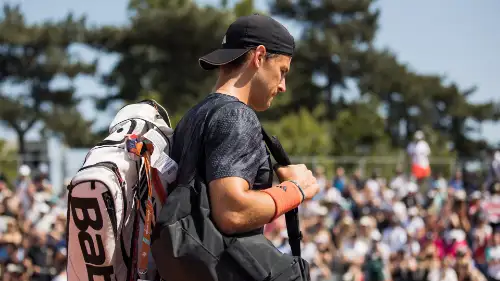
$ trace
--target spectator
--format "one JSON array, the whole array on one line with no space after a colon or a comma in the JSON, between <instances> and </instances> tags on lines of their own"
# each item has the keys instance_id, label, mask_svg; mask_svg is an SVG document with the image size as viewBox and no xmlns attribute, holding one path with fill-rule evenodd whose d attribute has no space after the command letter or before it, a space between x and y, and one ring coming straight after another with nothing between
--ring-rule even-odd
<instances>
[{"instance_id":1,"label":"spectator","mask_svg":"<svg viewBox=\"0 0 500 281\"><path fill-rule=\"evenodd\" d=\"M401 166L398 166L395 171L395 175L391 181L389 185L389 187L397 193L400 189L404 188L404 186L408 183L408 179L407 179Z\"/></svg>"},{"instance_id":2,"label":"spectator","mask_svg":"<svg viewBox=\"0 0 500 281\"><path fill-rule=\"evenodd\" d=\"M312 199L314 200L322 200L324 197L326 193L327 188L329 184L325 174L325 170L324 167L319 165L315 168L314 172L314 176L316 177L320 190L317 195Z\"/></svg>"},{"instance_id":3,"label":"spectator","mask_svg":"<svg viewBox=\"0 0 500 281\"><path fill-rule=\"evenodd\" d=\"M425 139L424 133L421 131L416 131L414 137L414 142L410 143L407 149L407 151L412 160L412 175L420 184L425 179L430 176L431 170L428 157L432 153L429 146Z\"/></svg>"},{"instance_id":4,"label":"spectator","mask_svg":"<svg viewBox=\"0 0 500 281\"><path fill-rule=\"evenodd\" d=\"M16 181L15 192L10 192L4 181L0 181L0 271L1 281L8 280L26 280L40 281L65 280L66 276L65 265L67 260L65 235L66 227L66 205L65 200L54 200L55 195L44 177L35 176L32 183L31 176L31 169L23 164L19 169L19 175Z\"/></svg>"},{"instance_id":5,"label":"spectator","mask_svg":"<svg viewBox=\"0 0 500 281\"><path fill-rule=\"evenodd\" d=\"M485 181L485 185L488 189L496 182L500 182L500 151L495 151L493 154L492 160L489 166L488 174L486 179Z\"/></svg>"},{"instance_id":6,"label":"spectator","mask_svg":"<svg viewBox=\"0 0 500 281\"><path fill-rule=\"evenodd\" d=\"M453 191L464 190L464 183L461 171L457 170L454 176L449 182L450 187Z\"/></svg>"},{"instance_id":7,"label":"spectator","mask_svg":"<svg viewBox=\"0 0 500 281\"><path fill-rule=\"evenodd\" d=\"M345 193L346 182L345 175L345 171L343 167L338 167L336 170L336 174L333 180L333 181L332 185L344 195Z\"/></svg>"},{"instance_id":8,"label":"spectator","mask_svg":"<svg viewBox=\"0 0 500 281\"><path fill-rule=\"evenodd\" d=\"M352 176L352 182L354 186L355 186L357 190L362 190L364 187L365 182L363 179L361 172L361 171L359 168L355 170Z\"/></svg>"},{"instance_id":9,"label":"spectator","mask_svg":"<svg viewBox=\"0 0 500 281\"><path fill-rule=\"evenodd\" d=\"M347 175L342 167L338 167L334 183L326 181L321 196L303 204L299 209L300 221L304 238L302 242L303 257L311 264L311 281L338 281L342 280L359 281L396 281L400 280L425 281L500 280L500 184L491 186L489 193L477 191L467 194L464 189L452 187L453 183L448 184L440 173L434 174L429 190L425 190L418 183L411 181L399 167L393 172L389 186L385 187L385 179L375 172L365 183L361 177L361 172L357 169L353 175ZM65 268L67 260L65 233L66 229L66 193L55 194L44 176L39 176L20 168L14 192L10 192L6 182L0 179L0 276L0 280L30 280L67 281ZM265 226L265 234L278 250L286 254L291 254L284 216ZM324 176L324 171L319 165L314 173L320 178Z\"/></svg>"}]
</instances>

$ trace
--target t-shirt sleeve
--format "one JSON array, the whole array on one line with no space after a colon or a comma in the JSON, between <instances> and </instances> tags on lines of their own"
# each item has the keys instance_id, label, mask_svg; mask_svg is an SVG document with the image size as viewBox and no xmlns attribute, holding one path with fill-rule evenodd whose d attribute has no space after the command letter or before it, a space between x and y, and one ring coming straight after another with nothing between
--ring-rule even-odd
<instances>
[{"instance_id":1,"label":"t-shirt sleeve","mask_svg":"<svg viewBox=\"0 0 500 281\"><path fill-rule=\"evenodd\" d=\"M249 108L242 104L224 106L215 113L208 127L206 138L205 147L206 170L205 174L207 182L226 177L239 177L245 179L251 187L254 182L259 168L262 163L267 160L267 156L263 140L260 123L255 113Z\"/></svg>"}]
</instances>

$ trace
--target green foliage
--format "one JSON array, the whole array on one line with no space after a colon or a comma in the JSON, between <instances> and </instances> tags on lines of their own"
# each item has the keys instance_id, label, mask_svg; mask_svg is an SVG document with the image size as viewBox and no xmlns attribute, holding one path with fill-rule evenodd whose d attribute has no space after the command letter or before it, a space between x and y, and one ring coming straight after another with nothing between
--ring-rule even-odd
<instances>
[{"instance_id":1,"label":"green foliage","mask_svg":"<svg viewBox=\"0 0 500 281\"><path fill-rule=\"evenodd\" d=\"M354 78L361 72L358 60L359 53L373 40L377 27L378 11L372 7L373 1L368 0L358 1L298 1L276 0L270 2L272 14L288 19L302 26L303 30L297 43L293 61L293 70L290 74L289 79L290 83L289 87L293 95L293 101L287 109L297 111L299 103L311 110L321 103L327 104L326 118L334 119L337 113L342 107L340 90L345 89L347 79Z\"/></svg>"},{"instance_id":2,"label":"green foliage","mask_svg":"<svg viewBox=\"0 0 500 281\"><path fill-rule=\"evenodd\" d=\"M27 25L19 7L12 7L5 5L0 16L0 43L2 47L0 51L0 83L4 83L11 87L4 87L0 95L0 120L17 132L19 144L19 153L24 153L24 136L40 121L50 127L51 120L58 120L53 115L55 107L68 108L76 106L79 102L74 94L75 90L72 84L73 79L82 74L93 74L95 70L95 63L88 64L77 60L69 54L68 47L74 43L81 42L85 27L84 18L76 20L70 15L65 19L56 23L48 22L37 25ZM50 85L56 78L65 79L69 85L56 88ZM74 110L71 118L81 118L80 114ZM80 133L90 133L89 129ZM63 128L59 125L54 127Z\"/></svg>"},{"instance_id":3,"label":"green foliage","mask_svg":"<svg viewBox=\"0 0 500 281\"><path fill-rule=\"evenodd\" d=\"M289 154L297 156L305 155L304 156L323 154L332 150L332 142L327 133L328 131L328 124L325 122L319 122L317 117L322 110L319 108L312 113L305 109L300 110L297 114L289 114L282 117L279 121L271 122L264 122L263 126L271 134L278 136L284 148Z\"/></svg>"},{"instance_id":4,"label":"green foliage","mask_svg":"<svg viewBox=\"0 0 500 281\"><path fill-rule=\"evenodd\" d=\"M412 73L405 65L399 64L395 56L386 50L369 52L363 55L360 62L365 65L365 71L360 78L359 87L362 94L375 97L382 101L383 106L386 110L387 120L385 127L386 133L391 137L392 145L403 148L409 143L417 130L426 128L428 133L439 143L439 151L448 152L447 145L452 142L458 157L463 158L477 157L489 147L481 140L472 140L469 133L478 130L482 122L498 120L500 111L497 104L490 102L478 104L472 104L468 99L475 92L475 88L461 90L454 84L448 85L444 83L445 77L433 75L424 75ZM401 131L401 124L405 124L405 129Z\"/></svg>"},{"instance_id":5,"label":"green foliage","mask_svg":"<svg viewBox=\"0 0 500 281\"><path fill-rule=\"evenodd\" d=\"M376 155L385 154L389 152L391 148L387 143L387 137L384 132L384 121L377 112L377 103L369 101L365 102L352 103L346 108L337 113L337 117L333 122L332 136L334 137L335 146L334 155Z\"/></svg>"},{"instance_id":6,"label":"green foliage","mask_svg":"<svg viewBox=\"0 0 500 281\"><path fill-rule=\"evenodd\" d=\"M41 135L47 138L55 132L61 135L62 139L66 145L75 148L80 148L91 147L103 139L106 135L93 132L91 130L94 120L90 121L83 119L76 107L54 107L50 113L46 115L43 119L46 125L41 131Z\"/></svg>"},{"instance_id":7,"label":"green foliage","mask_svg":"<svg viewBox=\"0 0 500 281\"><path fill-rule=\"evenodd\" d=\"M469 102L476 88L460 89L455 83L445 83L445 77L417 73L399 60L391 51L376 49L372 44L378 28L379 11L375 7L374 0L301 1L275 0L269 2L272 16L286 19L302 29L296 40L296 48L287 82L287 92L276 97L270 110L258 114L265 128L271 133L278 136L289 154L299 156L319 155L317 161L332 170L338 163L327 162L326 156L383 156L399 160L383 167L383 173L391 173L395 165L404 160L405 150L417 130L423 130L431 147L433 157L456 157L463 159L479 156L490 147L484 140L471 138L470 134L478 131L483 122L499 120L500 106L492 102L476 104ZM67 51L72 43L83 42L96 50L119 55L119 61L111 71L98 76L104 86L109 88L109 95L96 101L100 109L105 109L113 102L131 103L146 98L152 98L163 104L170 113L174 127L188 109L211 92L216 79L216 72L203 71L198 64L199 57L219 47L228 25L237 17L257 12L254 0L220 1L220 7L199 5L193 0L130 0L128 9L130 17L127 25L86 28L84 19L75 20L70 16L61 22L27 26L19 9L6 7L0 19L0 82L26 87L20 92L0 93L0 119L18 132L22 150L23 136L39 121L46 123L44 132L58 132L63 134L66 142L73 146L88 146L100 137L90 132L92 121L84 120L75 108L79 101L75 96L71 81L79 74L94 74L95 65L76 61ZM57 77L67 77L69 86L55 89L48 86ZM369 171L376 166L369 163L357 163L345 168L353 169L362 164ZM358 98L347 101L347 93ZM347 83L356 85L348 89Z\"/></svg>"},{"instance_id":8,"label":"green foliage","mask_svg":"<svg viewBox=\"0 0 500 281\"><path fill-rule=\"evenodd\" d=\"M5 140L0 139L0 174L4 174L8 182L12 183L16 177L17 171L17 161L16 152L14 148L8 146Z\"/></svg>"},{"instance_id":9,"label":"green foliage","mask_svg":"<svg viewBox=\"0 0 500 281\"><path fill-rule=\"evenodd\" d=\"M256 13L263 13L255 9L254 1L252 0L239 0L241 1L237 2L233 10L234 12L235 17L238 17L250 15Z\"/></svg>"},{"instance_id":10,"label":"green foliage","mask_svg":"<svg viewBox=\"0 0 500 281\"><path fill-rule=\"evenodd\" d=\"M86 37L89 46L104 51L122 54L120 60L112 71L102 77L104 85L118 88L117 92L100 101L101 109L106 108L109 103L115 100L121 100L125 102L134 102L143 91L160 93L160 101L172 115L185 111L196 102L209 93L215 82L215 72L208 72L201 69L198 64L198 58L206 53L219 47L229 22L229 12L219 10L212 7L200 7L190 1L134 1L132 7L142 7L134 10L130 26L118 28L114 27L102 27L89 31Z\"/></svg>"}]
</instances>

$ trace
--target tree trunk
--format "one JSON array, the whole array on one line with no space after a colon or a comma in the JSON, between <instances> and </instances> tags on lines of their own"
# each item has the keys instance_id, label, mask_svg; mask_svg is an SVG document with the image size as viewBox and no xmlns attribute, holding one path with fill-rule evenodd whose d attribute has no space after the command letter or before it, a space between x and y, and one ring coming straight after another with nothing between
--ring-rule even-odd
<instances>
[{"instance_id":1,"label":"tree trunk","mask_svg":"<svg viewBox=\"0 0 500 281\"><path fill-rule=\"evenodd\" d=\"M20 131L16 131L18 139L18 154L23 163L24 163L24 158L26 157L25 139L25 133L27 132Z\"/></svg>"}]
</instances>

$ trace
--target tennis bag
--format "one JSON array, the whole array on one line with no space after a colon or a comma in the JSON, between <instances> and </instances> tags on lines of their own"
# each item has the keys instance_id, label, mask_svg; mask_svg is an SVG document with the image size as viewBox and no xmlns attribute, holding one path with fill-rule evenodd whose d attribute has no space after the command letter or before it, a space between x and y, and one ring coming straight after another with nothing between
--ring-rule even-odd
<instances>
[{"instance_id":1,"label":"tennis bag","mask_svg":"<svg viewBox=\"0 0 500 281\"><path fill-rule=\"evenodd\" d=\"M220 233L210 218L210 207L207 187L203 178L204 167L195 167L198 163L189 164L183 162L181 171L178 176L176 185L171 187L166 203L162 209L152 236L152 254L158 266L158 270L162 278L168 281L182 281L186 280L207 281L271 281L310 280L308 263L297 255L289 255L281 253L261 232L255 232L233 236L226 236ZM205 154L202 148L200 151L188 151L190 159L200 159L199 163L204 163L203 158ZM299 233L298 219L291 225L287 219L287 228L290 236L292 227ZM210 118L224 103L217 106L208 113L205 124L209 123ZM268 147L273 145L263 130L264 138ZM201 147L201 144L192 144L187 147ZM271 154L278 150L270 148ZM297 241L300 249L300 237ZM206 125L202 130L206 131ZM184 159L185 155L180 158Z\"/></svg>"},{"instance_id":2,"label":"tennis bag","mask_svg":"<svg viewBox=\"0 0 500 281\"><path fill-rule=\"evenodd\" d=\"M125 106L118 112L109 127L109 136L89 151L81 168L72 179L68 189L68 214L67 218L68 258L67 268L68 280L99 280L112 281L159 280L154 262L149 249L150 234L160 210L166 199L166 187L174 180L177 167L175 162L168 157L173 132L166 110L153 100L147 100Z\"/></svg>"}]
</instances>

